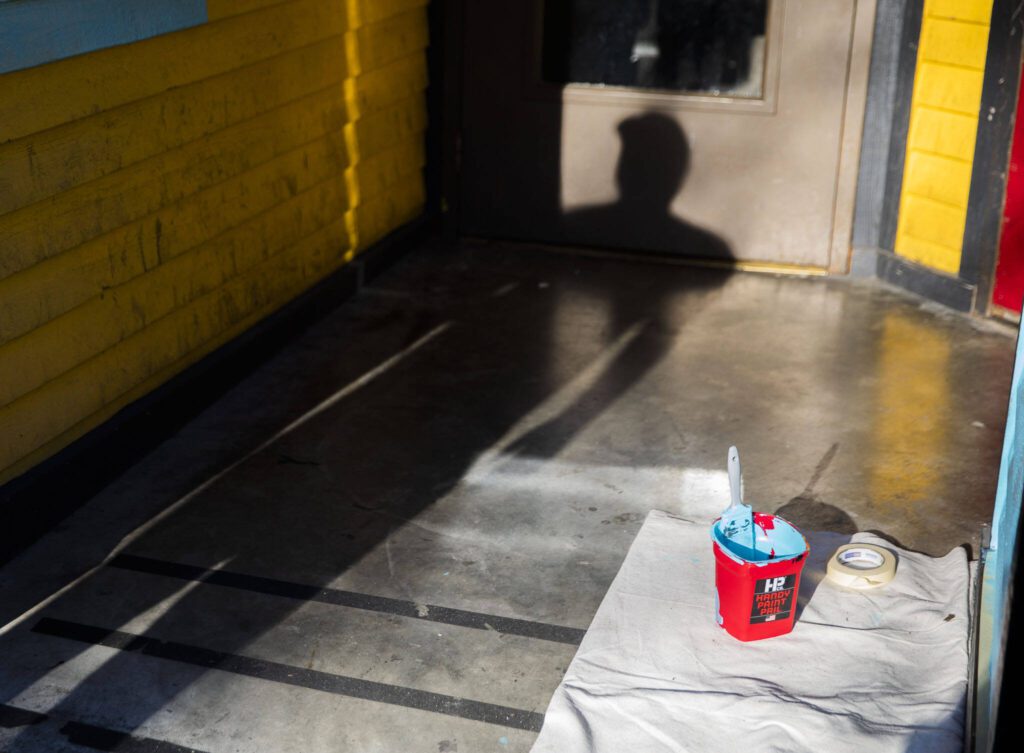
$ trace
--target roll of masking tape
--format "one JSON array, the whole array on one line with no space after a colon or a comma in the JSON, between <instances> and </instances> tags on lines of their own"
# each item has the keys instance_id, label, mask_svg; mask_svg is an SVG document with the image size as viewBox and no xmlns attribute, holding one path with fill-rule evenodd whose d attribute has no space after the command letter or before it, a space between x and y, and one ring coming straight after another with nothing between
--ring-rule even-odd
<instances>
[{"instance_id":1,"label":"roll of masking tape","mask_svg":"<svg viewBox=\"0 0 1024 753\"><path fill-rule=\"evenodd\" d=\"M827 564L827 577L839 585L857 589L867 589L882 586L888 583L894 578L896 570L896 556L888 550L871 544L848 544L839 547Z\"/></svg>"}]
</instances>

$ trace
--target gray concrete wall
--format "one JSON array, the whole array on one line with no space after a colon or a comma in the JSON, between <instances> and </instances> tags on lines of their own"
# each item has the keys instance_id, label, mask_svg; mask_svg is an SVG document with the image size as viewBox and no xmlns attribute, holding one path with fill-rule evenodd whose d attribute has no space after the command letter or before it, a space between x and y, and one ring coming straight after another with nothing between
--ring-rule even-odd
<instances>
[{"instance_id":1,"label":"gray concrete wall","mask_svg":"<svg viewBox=\"0 0 1024 753\"><path fill-rule=\"evenodd\" d=\"M853 233L853 247L883 248L882 230L887 181L890 177L889 164L893 144L894 118L899 92L899 65L903 33L907 7L917 0L878 0L869 83L859 170ZM905 139L905 134L897 134L897 138Z\"/></svg>"}]
</instances>

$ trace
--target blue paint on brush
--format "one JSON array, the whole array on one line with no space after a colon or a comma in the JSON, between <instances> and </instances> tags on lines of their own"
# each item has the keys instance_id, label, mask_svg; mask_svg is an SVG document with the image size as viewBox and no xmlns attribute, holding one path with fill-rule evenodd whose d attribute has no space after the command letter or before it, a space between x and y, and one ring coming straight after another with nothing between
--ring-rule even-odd
<instances>
[{"instance_id":1,"label":"blue paint on brush","mask_svg":"<svg viewBox=\"0 0 1024 753\"><path fill-rule=\"evenodd\" d=\"M728 451L727 462L731 501L730 506L723 512L719 526L726 537L739 545L744 545L749 541L751 547L755 546L754 539L756 534L753 522L753 514L751 506L742 503L742 477L738 449L733 445Z\"/></svg>"},{"instance_id":2,"label":"blue paint on brush","mask_svg":"<svg viewBox=\"0 0 1024 753\"><path fill-rule=\"evenodd\" d=\"M205 23L207 19L206 0L0 0L0 73L22 69L100 49L128 43Z\"/></svg>"}]
</instances>

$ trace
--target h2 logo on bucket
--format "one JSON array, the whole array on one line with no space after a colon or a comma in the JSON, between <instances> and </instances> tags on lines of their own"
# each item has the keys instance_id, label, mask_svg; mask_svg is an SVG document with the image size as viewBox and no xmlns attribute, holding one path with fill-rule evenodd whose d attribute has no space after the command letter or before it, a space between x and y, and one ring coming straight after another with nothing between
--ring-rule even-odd
<instances>
[{"instance_id":1,"label":"h2 logo on bucket","mask_svg":"<svg viewBox=\"0 0 1024 753\"><path fill-rule=\"evenodd\" d=\"M755 623L769 622L788 617L792 609L795 593L796 574L790 574L772 578L760 579L756 581L750 622Z\"/></svg>"}]
</instances>

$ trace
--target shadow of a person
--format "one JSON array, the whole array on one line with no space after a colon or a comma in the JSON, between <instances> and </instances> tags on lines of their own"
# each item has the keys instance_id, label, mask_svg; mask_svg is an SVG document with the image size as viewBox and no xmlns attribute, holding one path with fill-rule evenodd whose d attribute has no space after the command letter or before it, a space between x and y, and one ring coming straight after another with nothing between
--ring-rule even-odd
<instances>
[{"instance_id":1,"label":"shadow of a person","mask_svg":"<svg viewBox=\"0 0 1024 753\"><path fill-rule=\"evenodd\" d=\"M618 127L622 145L615 173L620 196L615 203L586 208L563 215L564 229L573 242L599 246L625 245L631 250L667 251L683 257L709 257L725 261L734 257L727 243L713 233L673 216L670 207L687 174L690 158L689 144L680 126L673 119L659 113L647 113L624 120ZM604 292L609 302L609 349L619 340L618 352L600 374L558 415L531 430L507 447L508 454L550 458L562 451L579 433L659 364L676 342L672 307L667 301L684 290L691 294L722 285L732 272L728 269L703 269L667 265L662 285L641 291L613 290Z\"/></svg>"},{"instance_id":2,"label":"shadow of a person","mask_svg":"<svg viewBox=\"0 0 1024 753\"><path fill-rule=\"evenodd\" d=\"M617 128L622 143L615 174L619 196L614 203L583 208L564 214L563 221L566 234L576 243L599 246L628 246L632 249L662 251L685 257L702 257L727 260L733 257L728 245L715 234L677 217L671 211L671 203L681 189L689 171L691 152L685 133L675 120L660 113L644 113L622 121Z\"/></svg>"}]
</instances>

